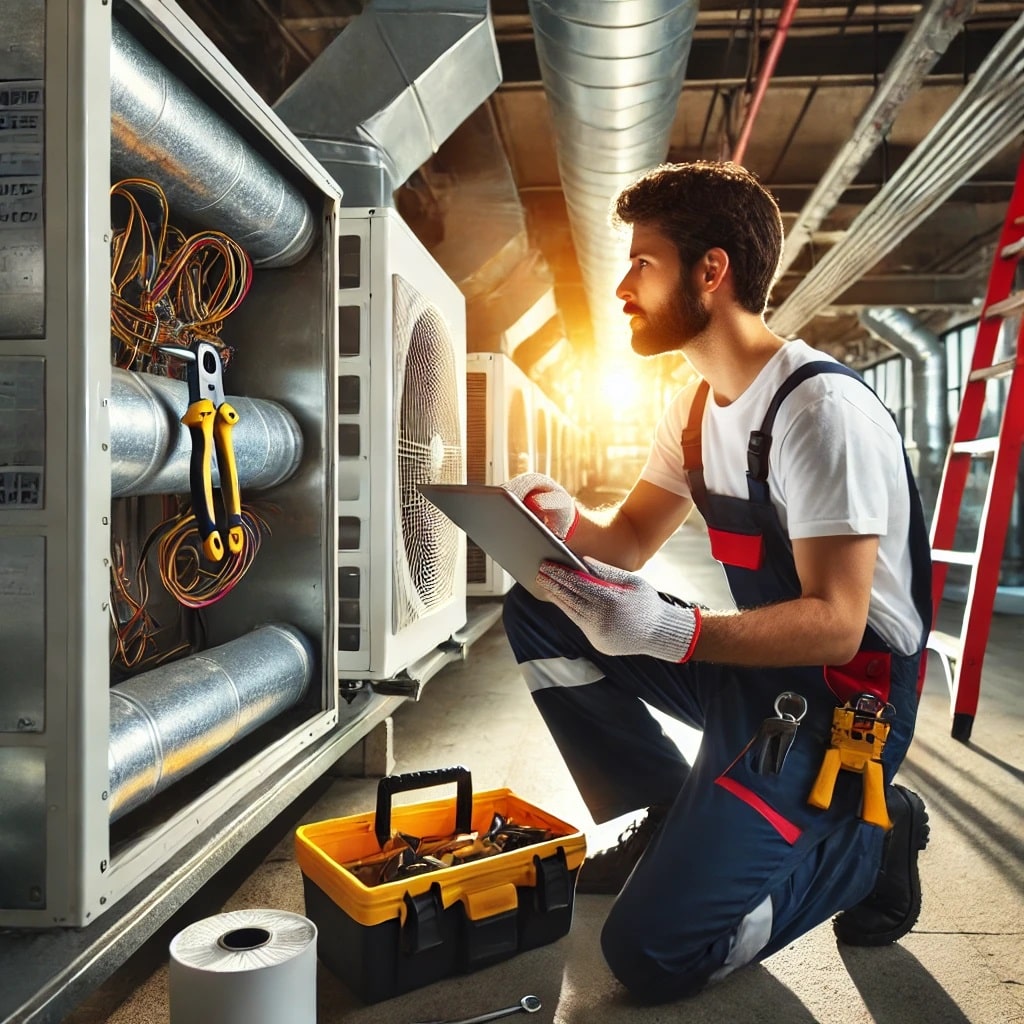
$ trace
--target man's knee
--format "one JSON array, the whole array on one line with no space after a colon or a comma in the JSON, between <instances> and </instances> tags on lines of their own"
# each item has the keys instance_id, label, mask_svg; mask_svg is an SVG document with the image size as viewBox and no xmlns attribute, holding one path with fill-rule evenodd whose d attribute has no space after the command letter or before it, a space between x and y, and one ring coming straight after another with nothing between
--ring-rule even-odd
<instances>
[{"instance_id":1,"label":"man's knee","mask_svg":"<svg viewBox=\"0 0 1024 1024\"><path fill-rule=\"evenodd\" d=\"M610 970L638 1001L651 1004L662 1003L696 994L706 986L728 948L727 940L720 952L717 947L723 943L705 943L691 950L673 949L670 961L659 956L651 940L650 925L627 919L627 915L616 912L617 904L606 921L601 934L601 948Z\"/></svg>"}]
</instances>

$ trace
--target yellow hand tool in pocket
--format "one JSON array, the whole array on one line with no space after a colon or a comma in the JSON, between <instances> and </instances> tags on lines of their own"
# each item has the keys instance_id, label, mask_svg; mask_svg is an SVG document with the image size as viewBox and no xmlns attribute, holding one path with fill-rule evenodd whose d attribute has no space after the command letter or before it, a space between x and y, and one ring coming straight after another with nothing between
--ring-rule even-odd
<instances>
[{"instance_id":1,"label":"yellow hand tool in pocket","mask_svg":"<svg viewBox=\"0 0 1024 1024\"><path fill-rule=\"evenodd\" d=\"M861 816L864 821L878 825L887 830L893 827L886 806L881 756L890 730L889 720L894 707L870 693L862 693L834 711L830 743L808 800L811 806L826 809L830 806L839 769L860 772L863 777L863 803Z\"/></svg>"},{"instance_id":2,"label":"yellow hand tool in pocket","mask_svg":"<svg viewBox=\"0 0 1024 1024\"><path fill-rule=\"evenodd\" d=\"M213 457L215 451L226 520L227 548L233 555L241 554L244 544L239 483L231 432L239 418L235 409L224 399L221 360L216 347L207 342L197 342L195 350L163 345L160 350L169 356L186 361L190 404L181 421L190 431L192 446L190 466L190 487L193 513L202 543L204 555L211 561L220 562L224 555L224 543L216 518L212 481Z\"/></svg>"}]
</instances>

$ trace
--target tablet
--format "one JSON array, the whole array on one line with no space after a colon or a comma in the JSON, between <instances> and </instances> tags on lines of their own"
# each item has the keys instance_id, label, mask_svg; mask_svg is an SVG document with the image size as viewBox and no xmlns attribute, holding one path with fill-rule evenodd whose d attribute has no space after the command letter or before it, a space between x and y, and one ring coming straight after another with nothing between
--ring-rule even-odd
<instances>
[{"instance_id":1,"label":"tablet","mask_svg":"<svg viewBox=\"0 0 1024 1024\"><path fill-rule=\"evenodd\" d=\"M516 496L502 487L478 484L419 484L418 490L467 534L470 538L534 596L542 600L550 600L550 595L535 582L541 560L553 560L590 573L588 566L544 525L542 521Z\"/></svg>"}]
</instances>

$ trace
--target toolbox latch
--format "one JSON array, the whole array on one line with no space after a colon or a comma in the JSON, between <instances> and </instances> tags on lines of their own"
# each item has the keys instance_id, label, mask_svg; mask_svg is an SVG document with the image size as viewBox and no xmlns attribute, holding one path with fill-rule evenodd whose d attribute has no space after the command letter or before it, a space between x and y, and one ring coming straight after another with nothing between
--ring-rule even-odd
<instances>
[{"instance_id":1,"label":"toolbox latch","mask_svg":"<svg viewBox=\"0 0 1024 1024\"><path fill-rule=\"evenodd\" d=\"M440 946L444 940L442 925L443 906L439 886L433 885L428 891L415 897L406 892L403 897L406 907L405 923L402 929L402 948L405 953L414 954Z\"/></svg>"},{"instance_id":2,"label":"toolbox latch","mask_svg":"<svg viewBox=\"0 0 1024 1024\"><path fill-rule=\"evenodd\" d=\"M509 883L478 893L467 893L462 900L466 933L464 949L465 966L470 969L517 953L519 943L518 924L518 893L514 884Z\"/></svg>"},{"instance_id":3,"label":"toolbox latch","mask_svg":"<svg viewBox=\"0 0 1024 1024\"><path fill-rule=\"evenodd\" d=\"M554 853L544 858L535 855L533 859L536 872L536 884L535 888L537 909L543 913L570 907L572 899L572 888L564 850L560 846Z\"/></svg>"}]
</instances>

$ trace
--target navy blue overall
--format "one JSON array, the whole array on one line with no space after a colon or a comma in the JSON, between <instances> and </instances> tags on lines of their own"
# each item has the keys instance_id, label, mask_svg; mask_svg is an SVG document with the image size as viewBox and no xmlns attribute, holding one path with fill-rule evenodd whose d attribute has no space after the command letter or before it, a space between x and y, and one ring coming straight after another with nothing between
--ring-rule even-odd
<instances>
[{"instance_id":1,"label":"navy blue overall","mask_svg":"<svg viewBox=\"0 0 1024 1024\"><path fill-rule=\"evenodd\" d=\"M869 691L893 704L895 715L882 760L888 785L910 745L917 708L916 680L921 655L899 656L869 626L857 657L842 667L747 668L698 662L675 664L645 656L607 656L595 650L581 631L560 610L517 587L506 598L504 622L511 646L533 691L534 700L595 820L601 822L649 805L672 805L662 826L610 911L601 936L604 955L617 978L641 998L660 1002L693 993L737 967L767 957L834 914L861 901L873 887L881 857L883 830L858 818L863 786L860 774L840 771L828 810L815 809L806 802L828 744L833 710L855 693ZM703 484L699 429L707 387L695 402L681 444L694 501L707 522L714 556L723 563L738 608L794 599L801 593L789 540L769 499L767 481L772 424L781 402L803 379L821 372L856 374L839 364L824 360L798 368L776 395L748 453L749 499L707 493ZM807 699L808 710L780 775L757 774L751 742L764 718L771 716L777 694L794 689ZM910 534L914 600L926 629L930 624L930 559L923 515L908 464L912 508ZM704 732L698 755L690 767L640 700Z\"/></svg>"}]
</instances>

